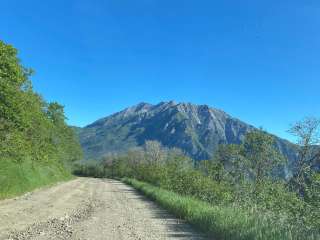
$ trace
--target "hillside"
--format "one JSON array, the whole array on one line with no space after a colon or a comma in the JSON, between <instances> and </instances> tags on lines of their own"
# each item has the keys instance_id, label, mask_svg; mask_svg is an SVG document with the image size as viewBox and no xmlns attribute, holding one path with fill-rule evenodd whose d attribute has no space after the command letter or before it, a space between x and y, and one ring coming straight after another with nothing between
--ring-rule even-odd
<instances>
[{"instance_id":1,"label":"hillside","mask_svg":"<svg viewBox=\"0 0 320 240\"><path fill-rule=\"evenodd\" d=\"M46 102L38 93L33 90L32 83L30 77L33 71L22 65L18 57L18 50L0 40L0 199L15 196L42 186L63 180L72 178L69 168L72 162L82 158L82 151L78 140L73 130L66 124L63 106L56 102Z\"/></svg>"},{"instance_id":2,"label":"hillside","mask_svg":"<svg viewBox=\"0 0 320 240\"><path fill-rule=\"evenodd\" d=\"M175 147L180 148L193 158L197 160L207 159L211 157L219 144L237 144L241 142L247 132L252 131L255 127L231 116L223 111L204 105L196 105L189 103L178 103L171 101L169 102L162 102L156 105L146 103L142 103L126 109L122 111L101 119L83 128L79 132L81 144L85 152L86 158L98 158L106 154L128 150L129 148L143 145L146 140L156 140L160 142L165 146L170 148ZM284 155L290 159L290 163L295 160L295 145L283 139L276 138L278 147Z\"/></svg>"}]
</instances>

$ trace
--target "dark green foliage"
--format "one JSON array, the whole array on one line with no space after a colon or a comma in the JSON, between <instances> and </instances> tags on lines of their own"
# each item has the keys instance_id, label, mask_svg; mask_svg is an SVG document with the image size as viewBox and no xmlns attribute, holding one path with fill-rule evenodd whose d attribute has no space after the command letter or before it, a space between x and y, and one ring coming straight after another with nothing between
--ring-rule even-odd
<instances>
[{"instance_id":1,"label":"dark green foliage","mask_svg":"<svg viewBox=\"0 0 320 240\"><path fill-rule=\"evenodd\" d=\"M285 162L284 156L279 153L274 146L275 141L274 137L262 131L254 131L247 134L245 140L243 144L243 150L244 162L249 175L254 182L258 185L267 177L270 177L273 169L274 169Z\"/></svg>"},{"instance_id":2,"label":"dark green foliage","mask_svg":"<svg viewBox=\"0 0 320 240\"><path fill-rule=\"evenodd\" d=\"M90 177L101 178L106 176L107 174L107 172L105 172L104 167L100 164L94 161L90 161L83 163L79 163L75 164L72 171L75 175L83 177Z\"/></svg>"},{"instance_id":3,"label":"dark green foliage","mask_svg":"<svg viewBox=\"0 0 320 240\"><path fill-rule=\"evenodd\" d=\"M21 165L25 168L30 165L34 169L39 169L33 172L41 172L41 168L52 167L56 173L60 171L62 173L57 175L65 175L64 171L64 167L70 165L70 162L82 158L82 151L74 131L66 125L63 107L57 103L46 103L41 96L34 92L29 77L33 71L23 67L17 57L17 50L11 46L0 41L0 160L2 167L9 165L12 171L1 171L0 180L0 192L6 191L11 192L9 185L10 179L18 176L12 176L17 173L23 180L23 174L19 174L26 171L20 171ZM35 186L33 183L29 186ZM30 190L27 186L25 189Z\"/></svg>"}]
</instances>

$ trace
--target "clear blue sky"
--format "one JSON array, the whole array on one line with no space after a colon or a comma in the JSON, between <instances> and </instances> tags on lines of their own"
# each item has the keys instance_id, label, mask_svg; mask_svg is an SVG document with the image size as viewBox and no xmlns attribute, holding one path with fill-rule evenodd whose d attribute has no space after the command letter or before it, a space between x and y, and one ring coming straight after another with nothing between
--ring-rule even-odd
<instances>
[{"instance_id":1,"label":"clear blue sky","mask_svg":"<svg viewBox=\"0 0 320 240\"><path fill-rule=\"evenodd\" d=\"M0 29L0 38L18 48L24 64L35 69L37 74L33 77L35 89L49 101L56 100L65 105L70 124L83 126L97 119L142 101L153 103L169 100L206 104L222 109L234 116L256 126L262 126L269 131L289 139L286 131L291 123L309 115L320 117L320 0L249 0L235 1L187 0L69 0L42 1L1 0Z\"/></svg>"}]
</instances>

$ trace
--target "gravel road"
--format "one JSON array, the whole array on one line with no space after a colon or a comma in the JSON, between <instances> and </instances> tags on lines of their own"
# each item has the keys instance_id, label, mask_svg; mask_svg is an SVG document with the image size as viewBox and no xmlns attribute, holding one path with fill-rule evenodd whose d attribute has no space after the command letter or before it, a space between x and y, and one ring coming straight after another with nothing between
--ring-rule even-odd
<instances>
[{"instance_id":1,"label":"gravel road","mask_svg":"<svg viewBox=\"0 0 320 240\"><path fill-rule=\"evenodd\" d=\"M96 240L100 239L115 240L146 240L177 239L181 240L186 239L204 239L198 234L187 224L175 218L164 210L159 208L152 202L140 195L132 188L118 181L106 179L78 178L77 179L48 188L39 190L14 199L0 201L0 239L9 239L18 240L31 239L44 240L55 239Z\"/></svg>"}]
</instances>

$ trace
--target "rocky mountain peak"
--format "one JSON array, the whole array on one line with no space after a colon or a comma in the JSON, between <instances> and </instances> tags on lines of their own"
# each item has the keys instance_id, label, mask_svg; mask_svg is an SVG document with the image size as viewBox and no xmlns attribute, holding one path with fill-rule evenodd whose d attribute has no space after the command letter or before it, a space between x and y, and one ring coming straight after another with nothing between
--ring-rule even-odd
<instances>
[{"instance_id":1,"label":"rocky mountain peak","mask_svg":"<svg viewBox=\"0 0 320 240\"><path fill-rule=\"evenodd\" d=\"M86 158L98 158L106 154L125 151L132 147L141 146L148 140L157 140L163 145L170 148L174 147L182 149L186 153L193 158L198 160L211 158L219 144L238 144L242 142L246 134L256 128L231 116L221 110L209 107L208 105L197 105L190 103L178 103L171 100L166 102L161 102L155 105L143 102L123 110L110 116L103 118L84 128L80 132L80 140L85 152ZM280 150L288 157L293 159L295 154L290 143L281 139L277 138L277 144Z\"/></svg>"}]
</instances>

